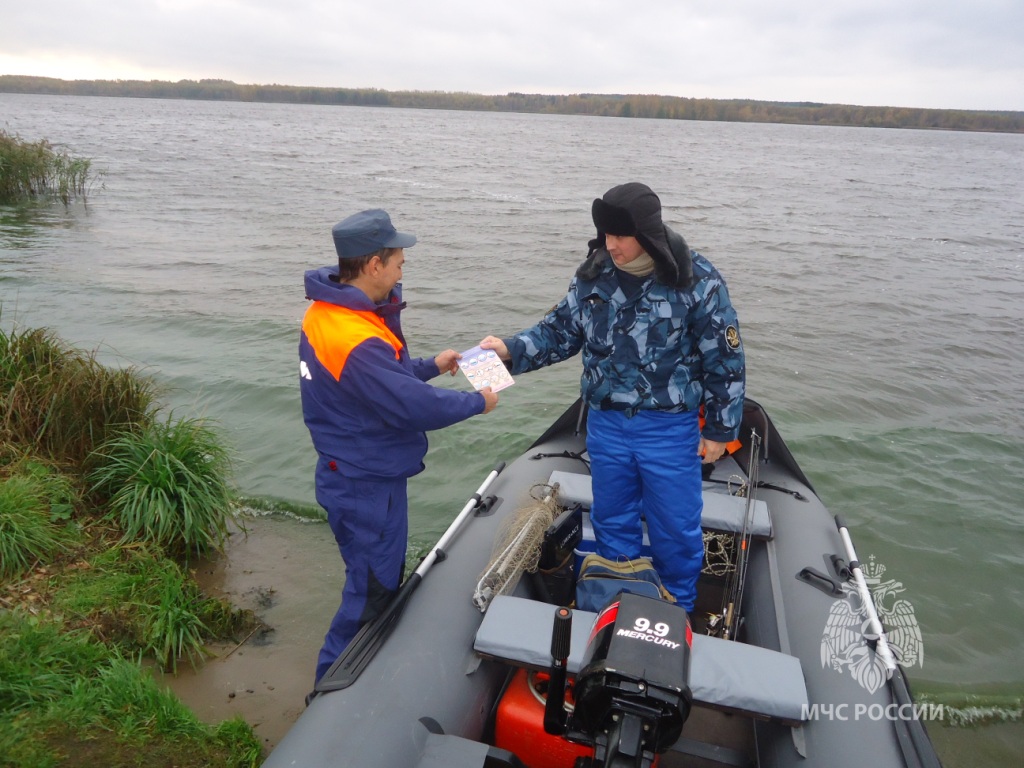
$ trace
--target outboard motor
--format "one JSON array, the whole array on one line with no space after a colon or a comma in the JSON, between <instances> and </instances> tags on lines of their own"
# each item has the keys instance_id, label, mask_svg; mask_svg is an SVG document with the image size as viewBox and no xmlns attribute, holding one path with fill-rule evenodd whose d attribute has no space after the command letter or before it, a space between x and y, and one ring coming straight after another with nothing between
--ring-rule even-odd
<instances>
[{"instance_id":1,"label":"outboard motor","mask_svg":"<svg viewBox=\"0 0 1024 768\"><path fill-rule=\"evenodd\" d=\"M640 595L621 593L597 616L574 688L575 708L564 727L564 736L570 740L594 745L594 758L578 758L575 768L650 768L657 754L663 753L677 741L693 701L688 683L692 634L686 610L672 603ZM561 724L545 721L545 730L557 732ZM561 700L562 691L548 690L550 712L552 695ZM568 643L558 643L567 653Z\"/></svg>"}]
</instances>

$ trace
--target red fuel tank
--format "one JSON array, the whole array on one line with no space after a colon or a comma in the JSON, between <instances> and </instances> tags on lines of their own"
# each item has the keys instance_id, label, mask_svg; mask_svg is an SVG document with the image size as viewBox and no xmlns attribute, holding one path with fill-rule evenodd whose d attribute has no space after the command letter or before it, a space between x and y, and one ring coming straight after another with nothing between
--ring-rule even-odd
<instances>
[{"instance_id":1,"label":"red fuel tank","mask_svg":"<svg viewBox=\"0 0 1024 768\"><path fill-rule=\"evenodd\" d=\"M593 757L594 751L592 747L574 743L561 737L546 733L543 726L545 698L536 688L546 687L547 673L518 669L498 705L495 727L495 746L512 752L529 768L572 768L577 757Z\"/></svg>"}]
</instances>

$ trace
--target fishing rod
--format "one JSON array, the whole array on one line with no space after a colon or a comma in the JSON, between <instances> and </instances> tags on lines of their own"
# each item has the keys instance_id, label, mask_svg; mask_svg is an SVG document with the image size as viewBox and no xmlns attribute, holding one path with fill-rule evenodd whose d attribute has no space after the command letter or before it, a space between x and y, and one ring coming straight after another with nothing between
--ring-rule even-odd
<instances>
[{"instance_id":1,"label":"fishing rod","mask_svg":"<svg viewBox=\"0 0 1024 768\"><path fill-rule=\"evenodd\" d=\"M747 474L747 501L742 528L739 536L737 558L732 580L727 595L727 602L724 612L723 639L735 639L739 626L740 613L749 557L749 551L755 499L754 492L758 485L758 459L761 439L756 430L752 429Z\"/></svg>"},{"instance_id":2,"label":"fishing rod","mask_svg":"<svg viewBox=\"0 0 1024 768\"><path fill-rule=\"evenodd\" d=\"M445 549L456 535L465 521L478 507L484 494L495 479L505 467L505 462L499 462L465 505L436 544L404 583L385 608L376 618L364 625L315 688L316 693L339 690L352 685L383 644L397 623L413 593L436 562L446 559Z\"/></svg>"}]
</instances>

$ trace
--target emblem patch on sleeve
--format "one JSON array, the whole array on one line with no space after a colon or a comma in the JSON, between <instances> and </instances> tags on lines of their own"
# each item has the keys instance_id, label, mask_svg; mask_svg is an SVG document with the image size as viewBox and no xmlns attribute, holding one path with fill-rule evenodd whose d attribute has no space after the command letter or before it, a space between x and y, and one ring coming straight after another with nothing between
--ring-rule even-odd
<instances>
[{"instance_id":1,"label":"emblem patch on sleeve","mask_svg":"<svg viewBox=\"0 0 1024 768\"><path fill-rule=\"evenodd\" d=\"M725 333L726 342L730 349L736 350L740 347L741 342L737 326L731 325L726 328Z\"/></svg>"}]
</instances>

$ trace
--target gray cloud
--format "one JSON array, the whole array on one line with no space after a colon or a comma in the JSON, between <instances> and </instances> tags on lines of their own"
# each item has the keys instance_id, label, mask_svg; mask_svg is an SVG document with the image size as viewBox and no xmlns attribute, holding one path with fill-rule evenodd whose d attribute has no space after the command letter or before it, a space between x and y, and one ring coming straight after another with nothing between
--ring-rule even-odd
<instances>
[{"instance_id":1,"label":"gray cloud","mask_svg":"<svg viewBox=\"0 0 1024 768\"><path fill-rule=\"evenodd\" d=\"M1024 5L1016 0L905 0L896 4L879 0L780 0L776 2L681 0L519 0L513 3L454 0L359 0L112 0L98 5L68 0L39 0L5 9L0 35L0 73L45 75L68 78L223 78L242 82L502 93L513 91L556 93L655 93L688 96L978 109L1024 109Z\"/></svg>"}]
</instances>

